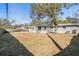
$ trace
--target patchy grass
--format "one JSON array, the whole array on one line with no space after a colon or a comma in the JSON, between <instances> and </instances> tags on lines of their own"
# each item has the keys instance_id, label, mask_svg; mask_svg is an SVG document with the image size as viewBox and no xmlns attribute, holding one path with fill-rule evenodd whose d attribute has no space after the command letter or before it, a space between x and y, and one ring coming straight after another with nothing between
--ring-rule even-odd
<instances>
[{"instance_id":1,"label":"patchy grass","mask_svg":"<svg viewBox=\"0 0 79 59\"><path fill-rule=\"evenodd\" d=\"M74 35L70 34L53 34L49 33L49 34L59 45L62 49L66 48L70 43L72 38Z\"/></svg>"},{"instance_id":2,"label":"patchy grass","mask_svg":"<svg viewBox=\"0 0 79 59\"><path fill-rule=\"evenodd\" d=\"M45 34L38 33L40 34L36 33L12 33L12 35L18 39L21 43L23 43L24 46L28 48L27 49L33 53L35 55L44 55L42 56L47 55L52 55L58 53L59 51L55 45L52 41L53 40L49 39L49 37Z\"/></svg>"},{"instance_id":3,"label":"patchy grass","mask_svg":"<svg viewBox=\"0 0 79 59\"><path fill-rule=\"evenodd\" d=\"M60 52L60 51L54 43L47 35L48 34L42 33L11 33L11 35L13 35L16 39L17 37L17 41L18 39L30 52L34 55L39 55L40 56L41 55L43 56L46 55L44 56L49 55L54 55ZM58 44L59 45L60 45L62 49L63 47L63 49L67 47L67 44L68 46L70 42L73 35L66 34L68 35L64 34L65 35L61 34L62 35L58 34L50 34L49 32L49 34Z\"/></svg>"},{"instance_id":4,"label":"patchy grass","mask_svg":"<svg viewBox=\"0 0 79 59\"><path fill-rule=\"evenodd\" d=\"M55 55L60 56L79 56L79 34L75 36L74 35L69 45L59 53Z\"/></svg>"},{"instance_id":5,"label":"patchy grass","mask_svg":"<svg viewBox=\"0 0 79 59\"><path fill-rule=\"evenodd\" d=\"M54 34L48 33L52 38L52 39L50 38L49 37L46 33L30 33L22 32L24 33L20 32L15 32L13 33L4 33L4 34L0 36L0 55L4 55L5 56L10 55L14 56L12 55L18 56L23 55L24 56L28 55L43 56L48 56L55 55L60 52L61 52L52 40L53 39L54 39L55 42L63 49L67 47L70 43L71 39L73 36L74 35L66 34Z\"/></svg>"}]
</instances>

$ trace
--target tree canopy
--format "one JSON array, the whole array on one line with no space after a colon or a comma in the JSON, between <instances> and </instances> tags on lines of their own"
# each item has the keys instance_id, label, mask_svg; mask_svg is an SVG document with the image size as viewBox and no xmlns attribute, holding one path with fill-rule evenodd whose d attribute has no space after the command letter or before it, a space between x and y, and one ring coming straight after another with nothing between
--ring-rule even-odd
<instances>
[{"instance_id":1,"label":"tree canopy","mask_svg":"<svg viewBox=\"0 0 79 59\"><path fill-rule=\"evenodd\" d=\"M57 21L56 20L57 16L61 14L62 15L63 15L62 8L64 8L68 9L74 5L78 5L77 4L73 4L61 3L49 3L51 4L47 3L41 3L37 4L31 4L31 18L34 19L38 19L38 20L42 19L46 17L48 17L48 19L51 25L53 24L57 26Z\"/></svg>"}]
</instances>

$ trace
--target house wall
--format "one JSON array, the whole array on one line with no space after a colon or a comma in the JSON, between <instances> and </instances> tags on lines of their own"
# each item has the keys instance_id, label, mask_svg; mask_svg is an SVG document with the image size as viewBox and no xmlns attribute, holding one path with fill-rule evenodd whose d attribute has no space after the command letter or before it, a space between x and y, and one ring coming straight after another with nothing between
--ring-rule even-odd
<instances>
[{"instance_id":1,"label":"house wall","mask_svg":"<svg viewBox=\"0 0 79 59\"><path fill-rule=\"evenodd\" d=\"M77 30L77 26L73 26L67 27L69 26L65 27L57 27L57 31L56 32L59 33L66 33L67 32L72 33L73 30ZM43 30L41 30L42 34L43 32L47 33L48 32L55 32L55 30L55 28L49 29L51 28L47 28Z\"/></svg>"},{"instance_id":2,"label":"house wall","mask_svg":"<svg viewBox=\"0 0 79 59\"><path fill-rule=\"evenodd\" d=\"M78 31L79 29L77 26L66 26L66 27L62 27L62 26L61 27L57 27L57 31L56 31L57 33L66 33L66 32L72 33L73 30L77 30L77 31L79 32L79 31ZM38 27L32 27L31 29L29 29L29 32L41 32L41 33L54 32L55 31L55 28L50 29L49 27L46 27L46 30L45 27L41 27L41 30L38 30ZM78 30L77 30L78 29Z\"/></svg>"},{"instance_id":3,"label":"house wall","mask_svg":"<svg viewBox=\"0 0 79 59\"><path fill-rule=\"evenodd\" d=\"M30 28L29 27L29 32L37 32L37 28L38 27L34 26Z\"/></svg>"},{"instance_id":4,"label":"house wall","mask_svg":"<svg viewBox=\"0 0 79 59\"><path fill-rule=\"evenodd\" d=\"M72 33L72 31L77 29L77 27L75 26L71 26L73 27L68 27L62 28L64 27L58 27L57 32L58 33L66 33L67 32Z\"/></svg>"}]
</instances>

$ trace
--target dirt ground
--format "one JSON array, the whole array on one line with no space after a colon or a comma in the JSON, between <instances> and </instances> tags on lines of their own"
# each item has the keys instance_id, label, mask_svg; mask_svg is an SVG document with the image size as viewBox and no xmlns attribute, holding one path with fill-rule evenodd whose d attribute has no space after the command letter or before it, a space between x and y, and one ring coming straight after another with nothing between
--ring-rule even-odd
<instances>
[{"instance_id":1,"label":"dirt ground","mask_svg":"<svg viewBox=\"0 0 79 59\"><path fill-rule=\"evenodd\" d=\"M21 33L17 32L15 33L11 33L11 35L12 35L24 45L26 49L27 48L33 55L38 56L45 56L50 55L48 56L54 55L60 52L61 50L58 49L54 42L50 39L46 33ZM71 40L71 39L73 36L74 35L66 34L55 34L49 33L49 34L55 41L62 49L66 48L69 44Z\"/></svg>"}]
</instances>

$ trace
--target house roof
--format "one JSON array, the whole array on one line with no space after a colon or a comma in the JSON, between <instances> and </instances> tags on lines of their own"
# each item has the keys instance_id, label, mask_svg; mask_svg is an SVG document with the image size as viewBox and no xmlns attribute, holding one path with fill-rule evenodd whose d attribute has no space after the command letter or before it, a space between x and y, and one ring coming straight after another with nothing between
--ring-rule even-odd
<instances>
[{"instance_id":1,"label":"house roof","mask_svg":"<svg viewBox=\"0 0 79 59\"><path fill-rule=\"evenodd\" d=\"M58 27L65 26L79 26L79 24L75 23L69 23L67 24L58 24ZM50 27L52 26L44 25L39 25L36 27ZM54 24L53 26L55 26Z\"/></svg>"},{"instance_id":2,"label":"house roof","mask_svg":"<svg viewBox=\"0 0 79 59\"><path fill-rule=\"evenodd\" d=\"M58 26L78 26L78 24L76 23L70 23L66 24L58 24Z\"/></svg>"}]
</instances>

